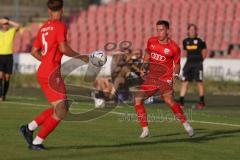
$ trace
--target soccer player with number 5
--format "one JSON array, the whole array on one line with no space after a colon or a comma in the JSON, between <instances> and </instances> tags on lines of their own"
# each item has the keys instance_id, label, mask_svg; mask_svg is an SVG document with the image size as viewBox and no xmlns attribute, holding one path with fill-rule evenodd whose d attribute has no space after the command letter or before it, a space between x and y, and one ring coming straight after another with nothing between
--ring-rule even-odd
<instances>
[{"instance_id":1,"label":"soccer player with number 5","mask_svg":"<svg viewBox=\"0 0 240 160\"><path fill-rule=\"evenodd\" d=\"M194 131L188 122L179 104L174 101L173 94L173 80L179 78L180 66L180 49L178 45L174 41L169 38L169 22L164 20L159 20L156 25L157 33L157 37L151 37L148 41L147 46L146 53L143 60L143 64L149 63L148 72L144 78L145 80L141 86L140 85L140 90L136 93L135 98L135 108L137 113L138 119L142 127L143 131L139 138L144 138L150 135L148 126L147 115L146 111L144 107L144 100L159 91L161 97L168 106L170 107L176 118L180 120L188 134L191 138L194 134Z\"/></svg>"},{"instance_id":2,"label":"soccer player with number 5","mask_svg":"<svg viewBox=\"0 0 240 160\"><path fill-rule=\"evenodd\" d=\"M32 54L35 58L41 62L40 66L38 70L37 77L39 83L44 93L51 105L48 109L44 110L40 115L27 125L21 126L20 131L29 145L29 149L36 150L44 150L45 148L42 144L48 135L57 127L60 122L66 115L68 110L68 106L65 87L64 82L61 76L61 61L63 54L72 57L80 59L86 63L89 61L89 57L85 55L81 55L72 50L67 43L66 34L67 36L67 29L65 25L61 20L63 12L63 0L48 0L47 5L50 18L40 29L38 33L37 37L33 45ZM37 129L40 125L41 127L35 139L33 141L33 131Z\"/></svg>"}]
</instances>

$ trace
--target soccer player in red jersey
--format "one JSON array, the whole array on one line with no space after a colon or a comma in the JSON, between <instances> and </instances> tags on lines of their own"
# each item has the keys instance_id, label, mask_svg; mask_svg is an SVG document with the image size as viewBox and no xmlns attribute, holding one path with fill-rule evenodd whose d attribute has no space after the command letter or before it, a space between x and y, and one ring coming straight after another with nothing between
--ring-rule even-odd
<instances>
[{"instance_id":1,"label":"soccer player in red jersey","mask_svg":"<svg viewBox=\"0 0 240 160\"><path fill-rule=\"evenodd\" d=\"M61 61L63 54L72 57L78 58L87 63L89 62L89 57L85 55L81 55L72 50L67 43L66 35L67 33L67 29L65 25L61 20L63 12L63 0L48 0L47 5L50 18L40 29L38 33L37 37L33 45L32 54L37 60L41 61L37 74L37 79L44 93L51 105L48 109L44 110L40 115L27 125L21 126L20 130L25 139L29 145L29 149L36 150L44 150L45 148L42 144L48 135L57 127L60 122L67 114L68 108L65 85L63 80L61 76ZM40 125L41 127L35 139L33 141L33 131L37 129Z\"/></svg>"},{"instance_id":2,"label":"soccer player in red jersey","mask_svg":"<svg viewBox=\"0 0 240 160\"><path fill-rule=\"evenodd\" d=\"M179 104L174 101L173 94L173 82L174 78L178 78L180 70L180 49L178 45L174 41L169 38L169 22L164 20L159 20L156 25L157 33L157 37L152 37L148 40L146 52L148 53L144 55L143 64L149 63L148 73L145 77L145 81L140 87L140 91L136 93L135 98L135 108L137 113L138 119L142 127L143 131L139 138L144 138L150 135L148 126L147 115L146 111L144 107L144 99L149 97L159 91L161 96L166 104L169 106L174 114L180 121L183 125L186 131L188 132L189 136L193 136L194 132L190 125L187 121L185 116Z\"/></svg>"}]
</instances>

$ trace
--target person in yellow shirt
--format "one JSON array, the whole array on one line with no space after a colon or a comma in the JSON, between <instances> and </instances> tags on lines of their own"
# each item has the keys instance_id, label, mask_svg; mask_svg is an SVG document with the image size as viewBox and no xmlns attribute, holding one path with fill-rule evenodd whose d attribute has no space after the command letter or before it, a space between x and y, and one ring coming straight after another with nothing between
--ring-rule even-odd
<instances>
[{"instance_id":1,"label":"person in yellow shirt","mask_svg":"<svg viewBox=\"0 0 240 160\"><path fill-rule=\"evenodd\" d=\"M6 97L7 92L9 87L9 84L12 72L13 64L13 44L15 33L19 30L20 26L20 24L11 20L7 17L3 17L5 18L0 18L0 24L1 28L0 33L0 101L4 101Z\"/></svg>"}]
</instances>

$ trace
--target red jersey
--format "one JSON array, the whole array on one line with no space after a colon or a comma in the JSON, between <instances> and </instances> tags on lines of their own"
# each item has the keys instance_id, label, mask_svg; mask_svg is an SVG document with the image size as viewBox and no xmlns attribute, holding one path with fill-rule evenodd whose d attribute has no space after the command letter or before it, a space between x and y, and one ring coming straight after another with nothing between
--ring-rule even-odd
<instances>
[{"instance_id":1,"label":"red jersey","mask_svg":"<svg viewBox=\"0 0 240 160\"><path fill-rule=\"evenodd\" d=\"M34 47L42 49L41 50L42 58L40 66L38 70L38 77L45 78L49 78L49 77L53 71L57 69L60 71L61 61L63 55L58 48L59 47L59 43L66 41L67 41L66 34L67 36L67 30L66 26L63 22L56 20L48 20L40 29L38 33L37 37L33 45Z\"/></svg>"},{"instance_id":2,"label":"red jersey","mask_svg":"<svg viewBox=\"0 0 240 160\"><path fill-rule=\"evenodd\" d=\"M147 47L147 51L150 56L150 63L148 76L149 76L152 78L158 78L162 80L171 80L173 76L173 67L174 63L176 64L180 64L180 54L181 52L179 47L173 40L169 40L167 44L163 44L159 43L159 41L157 37L152 37L148 40Z\"/></svg>"}]
</instances>

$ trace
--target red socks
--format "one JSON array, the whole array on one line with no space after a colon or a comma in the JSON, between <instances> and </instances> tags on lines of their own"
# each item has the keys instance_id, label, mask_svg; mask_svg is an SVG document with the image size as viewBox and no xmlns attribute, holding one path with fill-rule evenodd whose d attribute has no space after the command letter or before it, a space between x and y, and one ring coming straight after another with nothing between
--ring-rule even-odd
<instances>
[{"instance_id":1,"label":"red socks","mask_svg":"<svg viewBox=\"0 0 240 160\"><path fill-rule=\"evenodd\" d=\"M186 118L179 104L177 103L176 103L172 106L171 107L171 108L174 114L181 122L182 123L186 122Z\"/></svg>"},{"instance_id":2,"label":"red socks","mask_svg":"<svg viewBox=\"0 0 240 160\"><path fill-rule=\"evenodd\" d=\"M51 116L52 115L54 110L52 106L51 108L49 108L43 111L35 120L35 121L38 125L39 126L43 124L47 118Z\"/></svg>"},{"instance_id":3,"label":"red socks","mask_svg":"<svg viewBox=\"0 0 240 160\"><path fill-rule=\"evenodd\" d=\"M139 104L141 105L135 105L135 109L138 117L138 120L142 127L144 127L148 126L147 118L147 114L143 104Z\"/></svg>"},{"instance_id":4,"label":"red socks","mask_svg":"<svg viewBox=\"0 0 240 160\"><path fill-rule=\"evenodd\" d=\"M37 136L43 139L45 139L56 127L59 123L60 121L53 118L53 115L52 117L54 110L52 106L51 108L49 108L43 111L35 120L35 121L38 125L39 126L43 125L42 126Z\"/></svg>"},{"instance_id":5,"label":"red socks","mask_svg":"<svg viewBox=\"0 0 240 160\"><path fill-rule=\"evenodd\" d=\"M52 115L48 117L45 121L43 125L38 133L38 134L37 136L43 139L44 139L56 128L60 121L61 120L58 120L54 119Z\"/></svg>"}]
</instances>

